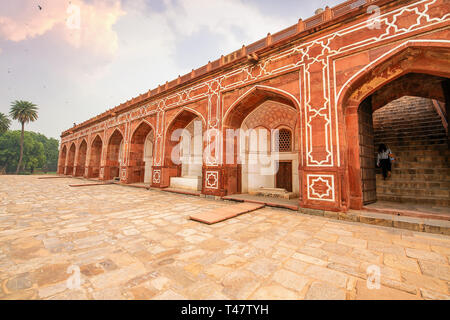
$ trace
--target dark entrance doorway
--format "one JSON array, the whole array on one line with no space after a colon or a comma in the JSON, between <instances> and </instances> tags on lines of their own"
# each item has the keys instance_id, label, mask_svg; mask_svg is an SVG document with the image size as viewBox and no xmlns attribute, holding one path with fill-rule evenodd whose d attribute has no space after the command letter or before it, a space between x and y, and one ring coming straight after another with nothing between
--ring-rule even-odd
<instances>
[{"instance_id":1,"label":"dark entrance doorway","mask_svg":"<svg viewBox=\"0 0 450 320\"><path fill-rule=\"evenodd\" d=\"M360 167L363 202L369 208L394 208L400 210L449 214L450 200L450 152L448 142L448 121L446 91L444 85L448 79L431 75L410 73L387 84L362 101L358 110L359 143ZM384 179L381 174L381 169L377 167L377 151L380 144L386 145L394 156L392 164L392 175Z\"/></svg>"},{"instance_id":2,"label":"dark entrance doorway","mask_svg":"<svg viewBox=\"0 0 450 320\"><path fill-rule=\"evenodd\" d=\"M292 192L292 161L280 161L278 164L278 171L276 175L276 188L280 188L284 189L289 192Z\"/></svg>"}]
</instances>

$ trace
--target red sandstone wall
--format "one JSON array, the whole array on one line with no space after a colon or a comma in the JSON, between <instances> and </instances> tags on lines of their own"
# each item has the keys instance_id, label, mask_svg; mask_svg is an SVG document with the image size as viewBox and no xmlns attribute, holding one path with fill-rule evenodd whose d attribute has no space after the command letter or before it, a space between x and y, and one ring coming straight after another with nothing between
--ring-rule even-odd
<instances>
[{"instance_id":1,"label":"red sandstone wall","mask_svg":"<svg viewBox=\"0 0 450 320\"><path fill-rule=\"evenodd\" d=\"M299 200L303 207L337 210L346 210L349 206L358 207L361 202L361 189L356 111L360 102L385 84L408 72L425 72L445 77L449 76L450 4L444 0L426 0L421 1L371 1L383 5L379 29L368 29L365 7L348 14L344 24L324 23L322 27L298 34L298 40L292 38L289 44L272 48L267 46L258 51L259 63L236 60L235 65L224 68L220 73L211 75L180 88L140 102L134 100L125 104L123 114L110 113L106 120L97 120L91 125L65 132L61 141L62 149L68 149L73 141L78 151L82 139L87 139L88 146L86 163L90 163L92 143L97 134L103 143L100 176L103 177L109 138L117 127L125 140L124 159L128 162L129 146L134 129L144 120L150 123L156 134L153 167L153 186L164 186L174 169L165 167L167 141L166 132L182 109L199 114L205 119L205 129L211 131L204 144L218 147L205 159L203 171L204 181L203 194L222 195L239 190L230 187L239 174L239 168L221 165L223 154L220 143L213 131L221 132L229 119L238 119L240 115L233 110L260 102L265 98L290 104L297 109L300 126L300 181L302 192ZM68 167L68 157L61 152L60 167ZM128 181L127 167L121 169L121 180ZM333 11L327 10L322 19L329 19Z\"/></svg>"}]
</instances>

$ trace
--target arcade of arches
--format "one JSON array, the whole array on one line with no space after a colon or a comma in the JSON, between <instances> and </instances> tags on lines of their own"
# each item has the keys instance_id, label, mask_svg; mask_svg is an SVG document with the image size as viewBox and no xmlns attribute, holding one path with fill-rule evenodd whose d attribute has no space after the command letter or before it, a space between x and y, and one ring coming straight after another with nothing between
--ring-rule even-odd
<instances>
[{"instance_id":1,"label":"arcade of arches","mask_svg":"<svg viewBox=\"0 0 450 320\"><path fill-rule=\"evenodd\" d=\"M348 1L337 8L328 9L314 18L323 21L314 27L308 27L308 21L301 21L295 27L267 37L264 42L249 46L178 79L129 101L62 133L58 173L107 180L117 179L124 183L142 183L157 188L185 189L200 194L221 197L236 194L261 195L289 199L304 208L338 211L390 204L404 204L409 208L428 206L449 213L450 201L450 158L448 128L450 97L450 8L447 0L403 1L380 0L359 1L360 7L351 6L356 1ZM377 146L382 143L387 144L395 157L390 178L384 180L377 165ZM383 13L380 28L367 28L367 7L372 4L379 5Z\"/></svg>"}]
</instances>

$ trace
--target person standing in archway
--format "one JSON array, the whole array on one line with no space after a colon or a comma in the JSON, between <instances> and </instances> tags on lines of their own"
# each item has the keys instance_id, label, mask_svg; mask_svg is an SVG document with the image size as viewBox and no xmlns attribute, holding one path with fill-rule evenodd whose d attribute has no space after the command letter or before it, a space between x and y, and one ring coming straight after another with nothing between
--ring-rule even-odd
<instances>
[{"instance_id":1,"label":"person standing in archway","mask_svg":"<svg viewBox=\"0 0 450 320\"><path fill-rule=\"evenodd\" d=\"M391 177L391 162L394 160L392 152L385 144L380 144L378 149L377 162L377 167L381 167L384 181L385 179Z\"/></svg>"}]
</instances>

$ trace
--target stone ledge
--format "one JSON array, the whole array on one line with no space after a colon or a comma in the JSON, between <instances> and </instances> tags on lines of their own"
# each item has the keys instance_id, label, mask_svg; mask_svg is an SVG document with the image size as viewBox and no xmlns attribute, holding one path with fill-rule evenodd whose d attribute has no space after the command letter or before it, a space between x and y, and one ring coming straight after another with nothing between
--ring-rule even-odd
<instances>
[{"instance_id":1,"label":"stone ledge","mask_svg":"<svg viewBox=\"0 0 450 320\"><path fill-rule=\"evenodd\" d=\"M386 227L390 227L420 232L439 234L450 235L450 222L436 219L425 219L387 214L353 210L346 212L337 212L318 210L306 208L300 208L299 212L307 215L320 216L333 219L374 225Z\"/></svg>"}]
</instances>

